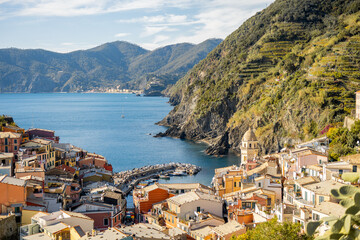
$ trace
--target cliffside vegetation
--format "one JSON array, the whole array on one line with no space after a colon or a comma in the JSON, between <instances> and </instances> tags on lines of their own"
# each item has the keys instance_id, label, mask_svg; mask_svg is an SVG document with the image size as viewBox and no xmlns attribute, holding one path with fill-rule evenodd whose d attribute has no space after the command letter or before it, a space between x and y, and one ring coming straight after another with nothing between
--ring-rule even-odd
<instances>
[{"instance_id":1,"label":"cliffside vegetation","mask_svg":"<svg viewBox=\"0 0 360 240\"><path fill-rule=\"evenodd\" d=\"M159 123L170 127L164 135L197 140L206 140L212 144L206 151L210 154L226 154L229 148L238 151L242 136L250 125L255 128L263 153L277 151L282 147L326 134L323 130L330 124L341 123L345 115L350 115L355 106L355 91L360 88L360 34L360 1L338 0L331 1L321 0L277 0L267 8L253 16L227 38L202 61L197 65L169 91L171 103L177 106Z\"/></svg>"},{"instance_id":2,"label":"cliffside vegetation","mask_svg":"<svg viewBox=\"0 0 360 240\"><path fill-rule=\"evenodd\" d=\"M159 83L165 88L170 84L174 84L179 79L186 74L186 72L202 59L222 41L219 39L210 39L196 45L185 43L171 45L151 51L146 50L136 45L126 42L119 41L105 44L91 49L63 54L38 49L28 50L24 50L12 48L8 49L0 49L0 92L72 92L94 90L98 90L120 86L120 88L142 89L146 87L150 78L149 74L160 79Z\"/></svg>"}]
</instances>

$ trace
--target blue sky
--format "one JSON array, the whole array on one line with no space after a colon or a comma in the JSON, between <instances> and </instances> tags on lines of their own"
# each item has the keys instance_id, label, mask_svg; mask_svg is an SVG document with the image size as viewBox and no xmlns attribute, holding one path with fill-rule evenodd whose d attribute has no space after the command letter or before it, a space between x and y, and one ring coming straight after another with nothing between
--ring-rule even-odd
<instances>
[{"instance_id":1,"label":"blue sky","mask_svg":"<svg viewBox=\"0 0 360 240\"><path fill-rule=\"evenodd\" d=\"M41 48L59 52L66 52L94 47L103 43L121 40L137 44L144 48L151 50L165 45L183 42L199 43L209 38L224 38L239 27L244 21L273 2L273 0L135 0L7 0L0 0L0 48L16 47L21 48Z\"/></svg>"}]
</instances>

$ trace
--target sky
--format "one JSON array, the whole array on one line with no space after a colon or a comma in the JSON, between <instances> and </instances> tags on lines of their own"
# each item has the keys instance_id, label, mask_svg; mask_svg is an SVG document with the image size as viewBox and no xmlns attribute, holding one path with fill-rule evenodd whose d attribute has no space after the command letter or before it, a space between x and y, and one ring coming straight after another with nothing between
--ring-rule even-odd
<instances>
[{"instance_id":1,"label":"sky","mask_svg":"<svg viewBox=\"0 0 360 240\"><path fill-rule=\"evenodd\" d=\"M88 49L108 42L119 41L127 41L138 45L146 49L151 50L171 44L186 42L197 44L210 38L220 38L224 39L235 30L247 19L273 2L273 0L0 0L0 48L14 47L23 49L32 48L40 48L63 53L83 49Z\"/></svg>"}]
</instances>

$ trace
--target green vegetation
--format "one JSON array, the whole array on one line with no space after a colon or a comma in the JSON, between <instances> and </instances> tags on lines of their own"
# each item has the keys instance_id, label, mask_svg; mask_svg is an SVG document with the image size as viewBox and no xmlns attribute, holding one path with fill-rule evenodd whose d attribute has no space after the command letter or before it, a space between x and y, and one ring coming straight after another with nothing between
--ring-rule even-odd
<instances>
[{"instance_id":1,"label":"green vegetation","mask_svg":"<svg viewBox=\"0 0 360 240\"><path fill-rule=\"evenodd\" d=\"M345 214L339 218L332 216L323 218L319 221L313 221L309 222L306 226L306 231L309 236L313 236L319 226L323 223L329 224L330 228L325 234L316 238L317 240L344 239L360 239L360 232L359 228L360 222L360 189L353 186L349 185L347 186L342 186L339 190L335 189L331 190L331 195L335 198L341 200L339 204L346 208Z\"/></svg>"},{"instance_id":2,"label":"green vegetation","mask_svg":"<svg viewBox=\"0 0 360 240\"><path fill-rule=\"evenodd\" d=\"M355 93L360 87L360 11L360 1L342 1L310 0L306 1L288 0L277 0L267 8L246 21L241 27L230 35L212 52L170 90L172 104L181 104L165 119L169 122L182 126L181 133L191 139L204 138L210 140L229 133L229 145L237 151L242 135L250 124L256 128L264 152L277 151L283 146L320 136L323 129L330 124L342 122L345 116L350 115L355 106ZM186 124L181 123L186 120Z\"/></svg>"},{"instance_id":3,"label":"green vegetation","mask_svg":"<svg viewBox=\"0 0 360 240\"><path fill-rule=\"evenodd\" d=\"M346 129L348 128L341 127L335 128L337 127L330 128L327 134L327 135L331 140L329 154L330 159L335 160L339 160L339 157L351 154L354 154L358 152L356 152L356 148L358 148L360 144L360 121L356 121L354 125L352 126L351 130Z\"/></svg>"},{"instance_id":4,"label":"green vegetation","mask_svg":"<svg viewBox=\"0 0 360 240\"><path fill-rule=\"evenodd\" d=\"M236 237L234 235L231 240L285 240L283 239L290 240L309 240L314 238L308 236L304 234L300 234L301 227L300 223L286 222L281 223L277 221L277 218L274 218L269 221L262 223L258 225L253 229L247 231L246 233Z\"/></svg>"},{"instance_id":5,"label":"green vegetation","mask_svg":"<svg viewBox=\"0 0 360 240\"><path fill-rule=\"evenodd\" d=\"M214 48L222 41L219 39L210 39L199 44L195 45L184 43L171 45L151 51L146 50L136 45L125 42L117 42L107 43L91 49L63 54L42 50L0 49L0 92L32 92L85 91L94 89L109 88L119 86L123 88L141 89L146 87L147 81L151 76L156 75L164 89L170 84L174 84L179 79L185 75L188 70L205 57Z\"/></svg>"}]
</instances>

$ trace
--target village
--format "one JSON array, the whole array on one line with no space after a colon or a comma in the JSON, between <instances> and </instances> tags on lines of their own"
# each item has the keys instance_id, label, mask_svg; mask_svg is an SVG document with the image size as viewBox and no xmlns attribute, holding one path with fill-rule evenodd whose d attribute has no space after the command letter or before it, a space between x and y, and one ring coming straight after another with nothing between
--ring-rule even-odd
<instances>
[{"instance_id":1,"label":"village","mask_svg":"<svg viewBox=\"0 0 360 240\"><path fill-rule=\"evenodd\" d=\"M193 239L199 240L212 239L226 240L245 233L259 224L275 218L280 222L288 221L301 224L303 232L308 222L331 216L340 217L344 215L346 210L331 193L331 189L340 189L350 185L357 186L357 182L352 183L341 178L344 173L360 172L360 154L354 154L343 157L338 161L330 161L328 154L330 139L325 136L307 141L271 154L260 156L259 151L261 147L253 128L249 128L242 138L241 149L241 160L238 165L215 169L211 187L198 183L159 183L158 179L197 174L202 168L189 164L183 163L158 164L115 173L111 164L102 156L85 150L68 143L62 143L52 130L34 128L26 130L15 125L11 117L2 116L8 122L1 126L0 137L0 212L0 239L44 240L53 239L59 240L98 239L174 239L178 240ZM356 102L357 103L355 118L360 118L360 100L358 91ZM319 227L320 234L329 229L329 225L324 223ZM130 194L133 200L133 206L128 206L126 197ZM344 124L351 127L355 120L348 118Z\"/></svg>"}]
</instances>

